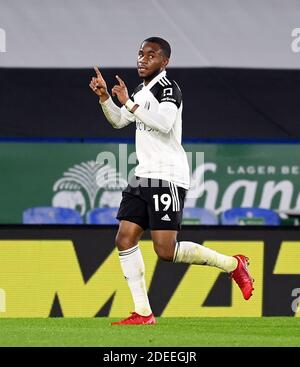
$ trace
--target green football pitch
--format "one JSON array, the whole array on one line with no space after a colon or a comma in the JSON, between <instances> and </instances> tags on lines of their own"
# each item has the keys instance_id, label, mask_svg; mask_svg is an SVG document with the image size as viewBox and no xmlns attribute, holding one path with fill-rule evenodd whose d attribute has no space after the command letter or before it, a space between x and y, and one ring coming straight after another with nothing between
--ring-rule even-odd
<instances>
[{"instance_id":1,"label":"green football pitch","mask_svg":"<svg viewBox=\"0 0 300 367\"><path fill-rule=\"evenodd\" d=\"M110 322L116 320L107 318L59 318L37 319L0 319L0 346L98 346L102 347L125 346L169 347L210 346L300 346L300 318L288 317L266 317L262 318L157 318L157 325L151 326L111 326Z\"/></svg>"}]
</instances>

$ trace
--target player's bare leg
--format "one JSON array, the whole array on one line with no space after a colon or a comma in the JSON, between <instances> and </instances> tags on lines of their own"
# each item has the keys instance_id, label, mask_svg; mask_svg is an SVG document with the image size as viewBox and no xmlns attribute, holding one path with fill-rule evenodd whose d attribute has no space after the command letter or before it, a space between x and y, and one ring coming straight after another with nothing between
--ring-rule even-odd
<instances>
[{"instance_id":1,"label":"player's bare leg","mask_svg":"<svg viewBox=\"0 0 300 367\"><path fill-rule=\"evenodd\" d=\"M128 283L135 306L135 311L126 319L111 324L115 325L144 324L155 324L155 319L152 313L148 298L144 275L145 271L144 263L141 252L139 248L138 243L144 231L143 228L136 224L125 220L121 220L119 228L116 238L116 245L119 251L119 257L124 276Z\"/></svg>"},{"instance_id":2,"label":"player's bare leg","mask_svg":"<svg viewBox=\"0 0 300 367\"><path fill-rule=\"evenodd\" d=\"M183 241L177 242L177 231L167 230L156 230L151 232L155 251L160 258L166 261L172 261L178 263L182 263L214 266L228 273L236 282L240 288L245 299L247 300L251 297L253 289L253 280L247 268L248 262L248 258L243 255L228 256L219 253L206 247L196 243L188 241Z\"/></svg>"},{"instance_id":3,"label":"player's bare leg","mask_svg":"<svg viewBox=\"0 0 300 367\"><path fill-rule=\"evenodd\" d=\"M120 222L118 231L115 239L116 245L119 251L124 251L128 250L137 245L144 231L142 227L135 223L124 220L121 220Z\"/></svg>"},{"instance_id":4,"label":"player's bare leg","mask_svg":"<svg viewBox=\"0 0 300 367\"><path fill-rule=\"evenodd\" d=\"M178 231L172 230L152 230L151 232L152 242L153 240L154 249L159 258L166 261L173 261L174 253L177 241L177 237Z\"/></svg>"}]
</instances>

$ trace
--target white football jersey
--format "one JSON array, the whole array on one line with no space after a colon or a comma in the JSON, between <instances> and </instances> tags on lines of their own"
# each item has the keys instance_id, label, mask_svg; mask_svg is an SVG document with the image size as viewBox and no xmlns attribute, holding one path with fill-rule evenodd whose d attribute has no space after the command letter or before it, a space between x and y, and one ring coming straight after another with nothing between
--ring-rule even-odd
<instances>
[{"instance_id":1,"label":"white football jersey","mask_svg":"<svg viewBox=\"0 0 300 367\"><path fill-rule=\"evenodd\" d=\"M181 144L182 132L182 94L180 89L175 81L170 81L166 76L166 72L164 70L146 85L141 84L137 87L133 94L134 101L140 106L135 113L136 131L136 150L137 158L139 163L135 171L136 176L166 180L186 189L189 189L189 167L186 154ZM174 119L173 123L168 132L162 132L152 127L147 126L147 119L153 112L153 119L158 112L163 107L165 115L172 115ZM150 112L144 116L143 111L139 111L140 107Z\"/></svg>"},{"instance_id":2,"label":"white football jersey","mask_svg":"<svg viewBox=\"0 0 300 367\"><path fill-rule=\"evenodd\" d=\"M190 181L188 160L185 152L181 144L182 132L182 94L180 89L175 81L170 81L166 76L166 72L162 71L146 85L143 83L139 85L131 96L139 106L134 113L128 112L124 105L120 110L110 99L101 104L104 113L110 123L116 128L121 128L132 122L136 122L136 151L138 164L135 170L135 175L141 177L166 180L186 189L189 189Z\"/></svg>"}]
</instances>

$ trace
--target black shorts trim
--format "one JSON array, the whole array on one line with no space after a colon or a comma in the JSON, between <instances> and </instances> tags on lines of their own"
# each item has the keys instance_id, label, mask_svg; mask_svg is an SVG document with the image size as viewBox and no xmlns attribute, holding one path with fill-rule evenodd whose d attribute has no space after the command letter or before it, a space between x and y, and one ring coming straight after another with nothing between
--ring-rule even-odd
<instances>
[{"instance_id":1,"label":"black shorts trim","mask_svg":"<svg viewBox=\"0 0 300 367\"><path fill-rule=\"evenodd\" d=\"M138 217L133 217L119 216L118 214L117 218L119 221L124 220L134 223L140 226L144 231L147 230L148 226L142 218Z\"/></svg>"}]
</instances>

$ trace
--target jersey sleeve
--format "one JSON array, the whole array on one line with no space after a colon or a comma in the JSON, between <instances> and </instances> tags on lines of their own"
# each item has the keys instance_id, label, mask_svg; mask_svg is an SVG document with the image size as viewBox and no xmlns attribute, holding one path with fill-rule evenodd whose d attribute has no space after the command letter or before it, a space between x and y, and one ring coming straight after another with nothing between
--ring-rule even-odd
<instances>
[{"instance_id":1,"label":"jersey sleeve","mask_svg":"<svg viewBox=\"0 0 300 367\"><path fill-rule=\"evenodd\" d=\"M171 81L171 85L163 86L160 85L160 87L156 97L159 103L168 102L174 103L177 107L178 108L180 107L182 100L182 93L179 87L175 81Z\"/></svg>"},{"instance_id":2,"label":"jersey sleeve","mask_svg":"<svg viewBox=\"0 0 300 367\"><path fill-rule=\"evenodd\" d=\"M123 105L120 109L112 100L110 96L105 102L101 103L100 99L99 103L107 120L114 128L119 129L124 127L135 121L135 118L133 114L131 114Z\"/></svg>"}]
</instances>

